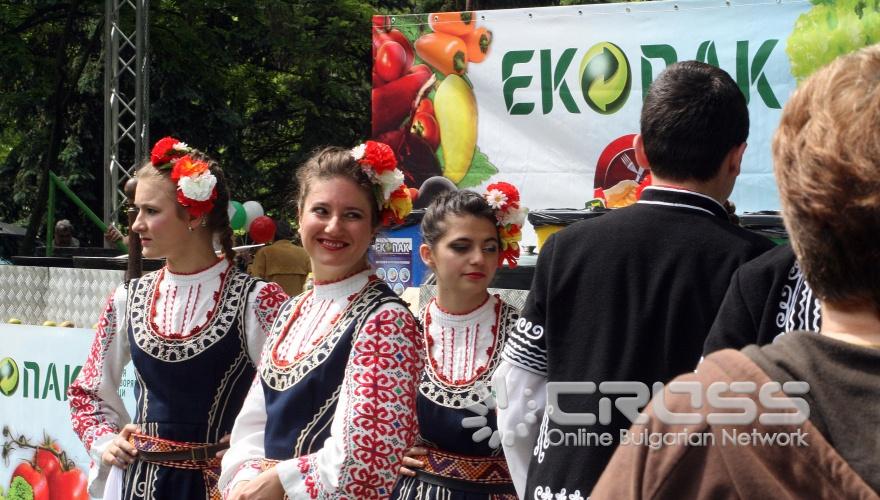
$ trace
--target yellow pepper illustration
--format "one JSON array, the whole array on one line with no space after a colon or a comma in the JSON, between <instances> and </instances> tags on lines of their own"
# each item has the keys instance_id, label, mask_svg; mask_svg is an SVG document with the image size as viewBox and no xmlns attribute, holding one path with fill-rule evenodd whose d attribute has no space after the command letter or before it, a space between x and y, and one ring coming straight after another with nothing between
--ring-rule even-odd
<instances>
[{"instance_id":1,"label":"yellow pepper illustration","mask_svg":"<svg viewBox=\"0 0 880 500\"><path fill-rule=\"evenodd\" d=\"M471 88L460 76L451 73L442 82L435 93L434 100L435 116L440 129L440 138L444 163L444 176L448 178L455 183L459 183L468 171L472 161L477 140L477 114L476 101Z\"/></svg>"}]
</instances>

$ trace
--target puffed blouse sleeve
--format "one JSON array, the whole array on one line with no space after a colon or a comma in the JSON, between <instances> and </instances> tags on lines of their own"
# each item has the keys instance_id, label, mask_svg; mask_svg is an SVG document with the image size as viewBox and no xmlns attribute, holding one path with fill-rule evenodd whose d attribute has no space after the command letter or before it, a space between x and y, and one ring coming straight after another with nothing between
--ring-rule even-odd
<instances>
[{"instance_id":1,"label":"puffed blouse sleeve","mask_svg":"<svg viewBox=\"0 0 880 500\"><path fill-rule=\"evenodd\" d=\"M263 346L281 307L288 297L278 283L259 281L248 296L248 306L245 313L246 317L245 322L248 355L256 367L259 363Z\"/></svg>"},{"instance_id":2,"label":"puffed blouse sleeve","mask_svg":"<svg viewBox=\"0 0 880 500\"><path fill-rule=\"evenodd\" d=\"M78 376L68 388L68 398L73 428L87 449L91 460L89 472L89 492L94 498L103 495L104 485L110 466L102 465L101 456L114 437L131 419L118 392L123 369L131 359L128 337L126 332L127 324L126 312L127 290L126 285L120 285L107 301L99 320L89 354Z\"/></svg>"},{"instance_id":3,"label":"puffed blouse sleeve","mask_svg":"<svg viewBox=\"0 0 880 500\"><path fill-rule=\"evenodd\" d=\"M392 303L381 306L367 318L353 345L331 428L331 434L321 449L312 454L281 462L275 467L288 498L387 498L391 494L405 450L414 443L417 434L416 405L417 383L423 364L421 343L417 324L410 311L403 304Z\"/></svg>"}]
</instances>

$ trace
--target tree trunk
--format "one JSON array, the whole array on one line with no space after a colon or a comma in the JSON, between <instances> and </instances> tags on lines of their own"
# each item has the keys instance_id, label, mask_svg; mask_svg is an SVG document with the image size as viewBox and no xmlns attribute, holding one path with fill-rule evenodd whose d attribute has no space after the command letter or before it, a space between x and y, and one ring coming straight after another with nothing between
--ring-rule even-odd
<instances>
[{"instance_id":1,"label":"tree trunk","mask_svg":"<svg viewBox=\"0 0 880 500\"><path fill-rule=\"evenodd\" d=\"M48 196L49 171L57 171L58 157L64 136L64 119L70 94L67 87L67 50L73 36L76 7L72 3L68 8L64 31L60 40L55 66L56 76L56 84L53 94L47 102L47 109L51 109L51 126L48 147L39 172L39 176L37 198L32 208L25 237L19 250L22 255L29 256L34 254L36 238L41 228L46 212ZM97 44L103 23L100 21L81 54L81 59L75 69L71 79L73 87L79 81L87 61Z\"/></svg>"}]
</instances>

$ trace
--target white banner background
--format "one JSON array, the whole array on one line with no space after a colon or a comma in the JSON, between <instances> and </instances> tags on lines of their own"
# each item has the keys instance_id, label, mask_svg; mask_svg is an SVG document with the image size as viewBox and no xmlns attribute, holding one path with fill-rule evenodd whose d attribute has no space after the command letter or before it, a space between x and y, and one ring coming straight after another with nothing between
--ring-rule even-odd
<instances>
[{"instance_id":1,"label":"white banner background","mask_svg":"<svg viewBox=\"0 0 880 500\"><path fill-rule=\"evenodd\" d=\"M41 444L45 433L59 445L84 473L88 472L89 458L83 445L72 429L66 391L73 377L73 371L85 363L94 335L93 329L65 328L4 324L0 324L0 360L7 358L14 360L18 370L18 385L10 395L0 394L0 427L8 427L15 436L23 435L34 444ZM21 462L33 458L35 450L17 449L9 455L8 460L0 462L0 485L5 491L9 486L12 473ZM125 369L120 391L130 415L134 410L134 377L131 363ZM32 367L34 362L39 368L39 376L34 377L35 369L26 368L25 362ZM51 378L51 364L57 377ZM71 380L65 380L65 373L69 374ZM4 436L4 443L9 439Z\"/></svg>"},{"instance_id":2,"label":"white banner background","mask_svg":"<svg viewBox=\"0 0 880 500\"><path fill-rule=\"evenodd\" d=\"M486 27L494 34L490 51L483 63L467 65L467 78L472 82L478 109L478 147L499 170L488 182L509 181L520 188L524 204L531 209L556 208L582 208L592 194L598 156L609 143L623 135L638 132L642 97L642 46L664 44L674 47L678 60L695 59L702 42L713 41L719 66L737 79L736 55L738 42L748 41L749 79L756 52L765 40L778 40L762 70L779 103L783 105L796 86L784 48L798 16L810 8L809 1L692 1L676 2L664 1L637 3L483 11L476 12L477 27ZM742 172L732 198L739 212L780 209L773 173L769 145L782 110L770 108L758 94L755 82L749 82L750 134ZM584 55L595 43L611 42L624 52L630 65L631 89L628 99L616 113L604 115L592 110L586 103L579 84L579 66ZM541 50L549 49L554 72L560 55L568 48L578 49L564 77L580 113L568 112L556 91L551 112L542 112ZM530 86L514 90L514 103L534 102L534 110L528 115L511 115L504 100L502 69L504 54L513 51L535 51L529 62L515 65L511 76L532 76ZM396 16L393 23L398 26L419 21L416 16ZM654 79L665 66L661 59L651 59ZM526 232L523 244L534 244L534 233Z\"/></svg>"}]
</instances>

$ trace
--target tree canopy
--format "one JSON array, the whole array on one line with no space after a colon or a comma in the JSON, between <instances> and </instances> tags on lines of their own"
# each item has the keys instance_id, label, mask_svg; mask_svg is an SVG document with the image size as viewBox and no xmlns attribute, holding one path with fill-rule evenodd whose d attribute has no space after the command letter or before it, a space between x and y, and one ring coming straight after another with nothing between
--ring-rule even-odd
<instances>
[{"instance_id":1,"label":"tree canopy","mask_svg":"<svg viewBox=\"0 0 880 500\"><path fill-rule=\"evenodd\" d=\"M171 134L212 155L225 168L234 200L258 200L271 216L292 217L287 201L291 193L293 172L311 151L324 144L353 145L370 134L370 18L373 13L407 13L465 9L464 0L228 0L224 2L153 0L149 11L150 140ZM103 0L29 0L0 3L0 140L0 221L25 225L32 221L30 235L45 235L45 171L52 170L98 214L103 204ZM57 218L70 218L83 244L101 246L101 236L69 202L59 199ZM471 1L472 9L524 7L569 4L573 1Z\"/></svg>"}]
</instances>

